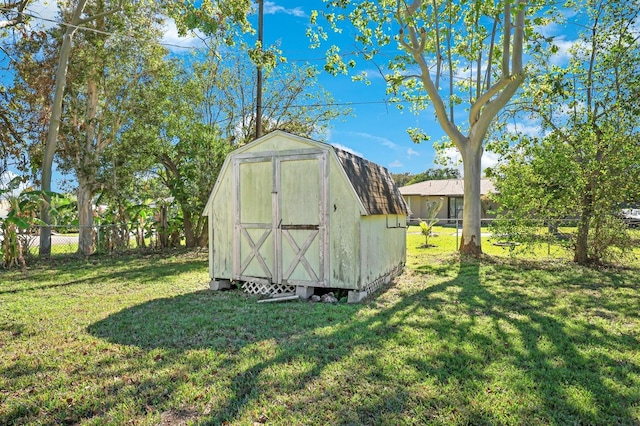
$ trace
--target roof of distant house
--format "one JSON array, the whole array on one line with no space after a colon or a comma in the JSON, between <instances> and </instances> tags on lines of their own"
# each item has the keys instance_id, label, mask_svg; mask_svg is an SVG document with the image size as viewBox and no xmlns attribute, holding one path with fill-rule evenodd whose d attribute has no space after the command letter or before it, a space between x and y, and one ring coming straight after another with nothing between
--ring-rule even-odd
<instances>
[{"instance_id":1,"label":"roof of distant house","mask_svg":"<svg viewBox=\"0 0 640 426\"><path fill-rule=\"evenodd\" d=\"M401 194L406 196L410 195L431 196L464 196L464 190L463 179L449 179L447 180L429 180L409 185L399 188ZM495 188L492 182L488 179L481 179L481 194L484 195L491 192L495 192Z\"/></svg>"}]
</instances>

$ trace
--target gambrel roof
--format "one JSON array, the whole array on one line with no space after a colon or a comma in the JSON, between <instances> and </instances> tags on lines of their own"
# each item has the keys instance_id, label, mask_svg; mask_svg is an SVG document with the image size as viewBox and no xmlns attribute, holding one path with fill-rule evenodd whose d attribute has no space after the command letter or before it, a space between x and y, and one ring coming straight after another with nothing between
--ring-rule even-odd
<instances>
[{"instance_id":1,"label":"gambrel roof","mask_svg":"<svg viewBox=\"0 0 640 426\"><path fill-rule=\"evenodd\" d=\"M405 201L387 169L375 163L326 143L316 141L280 130L276 130L250 143L239 148L226 157L222 170L227 168L232 157L248 151L270 139L284 136L289 139L311 146L334 152L345 175L348 179L357 197L365 211L365 215L381 215L385 214L396 215L408 215L409 211ZM218 181L209 198L203 214L206 215L211 206L212 201L218 187Z\"/></svg>"},{"instance_id":2,"label":"gambrel roof","mask_svg":"<svg viewBox=\"0 0 640 426\"><path fill-rule=\"evenodd\" d=\"M369 161L346 151L333 147L333 149L339 160L355 191L369 215L383 214L404 215L408 215L408 210L405 201L387 169L375 163Z\"/></svg>"}]
</instances>

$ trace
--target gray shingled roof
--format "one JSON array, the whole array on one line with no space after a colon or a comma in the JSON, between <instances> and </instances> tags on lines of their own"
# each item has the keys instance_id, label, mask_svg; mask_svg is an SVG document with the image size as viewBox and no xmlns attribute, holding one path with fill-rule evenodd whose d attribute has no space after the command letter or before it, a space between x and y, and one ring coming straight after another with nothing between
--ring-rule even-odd
<instances>
[{"instance_id":1,"label":"gray shingled roof","mask_svg":"<svg viewBox=\"0 0 640 426\"><path fill-rule=\"evenodd\" d=\"M463 179L449 179L447 180L429 180L398 188L402 195L441 196L464 196ZM481 179L481 194L484 195L490 192L495 192L495 188L492 182L488 179Z\"/></svg>"},{"instance_id":2,"label":"gray shingled roof","mask_svg":"<svg viewBox=\"0 0 640 426\"><path fill-rule=\"evenodd\" d=\"M343 150L333 147L341 164L366 210L368 215L385 214L391 214L406 215L409 213L405 201L386 168Z\"/></svg>"}]
</instances>

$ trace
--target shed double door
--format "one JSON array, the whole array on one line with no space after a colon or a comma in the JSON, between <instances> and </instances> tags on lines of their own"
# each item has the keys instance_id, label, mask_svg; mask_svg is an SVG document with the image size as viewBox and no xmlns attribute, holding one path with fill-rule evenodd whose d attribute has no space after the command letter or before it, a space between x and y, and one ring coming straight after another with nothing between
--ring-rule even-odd
<instances>
[{"instance_id":1,"label":"shed double door","mask_svg":"<svg viewBox=\"0 0 640 426\"><path fill-rule=\"evenodd\" d=\"M236 210L234 232L234 260L233 265L235 278L245 281L259 279L279 284L324 286L325 282L325 258L327 234L326 220L327 196L327 153L319 152L281 156L277 155L251 154L236 159L234 166Z\"/></svg>"}]
</instances>

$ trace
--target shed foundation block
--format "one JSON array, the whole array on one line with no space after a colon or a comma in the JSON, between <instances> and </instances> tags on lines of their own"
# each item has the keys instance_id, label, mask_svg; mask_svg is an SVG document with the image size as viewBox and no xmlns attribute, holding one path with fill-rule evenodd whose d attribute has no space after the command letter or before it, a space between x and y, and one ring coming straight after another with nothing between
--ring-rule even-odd
<instances>
[{"instance_id":1,"label":"shed foundation block","mask_svg":"<svg viewBox=\"0 0 640 426\"><path fill-rule=\"evenodd\" d=\"M315 288L313 287L301 286L296 286L296 295L301 299L305 300L310 298L314 293Z\"/></svg>"},{"instance_id":2,"label":"shed foundation block","mask_svg":"<svg viewBox=\"0 0 640 426\"><path fill-rule=\"evenodd\" d=\"M352 290L348 292L347 302L350 303L357 303L363 300L368 295L367 291L360 291Z\"/></svg>"},{"instance_id":3,"label":"shed foundation block","mask_svg":"<svg viewBox=\"0 0 640 426\"><path fill-rule=\"evenodd\" d=\"M210 290L217 291L228 289L230 289L230 280L222 279L212 279L210 282Z\"/></svg>"}]
</instances>

